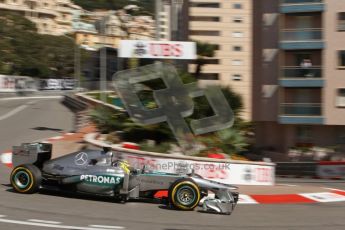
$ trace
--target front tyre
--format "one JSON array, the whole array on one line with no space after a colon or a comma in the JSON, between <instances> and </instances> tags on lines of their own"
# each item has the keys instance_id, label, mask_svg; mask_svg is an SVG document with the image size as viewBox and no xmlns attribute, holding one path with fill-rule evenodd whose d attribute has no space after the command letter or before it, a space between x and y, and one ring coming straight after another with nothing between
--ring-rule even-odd
<instances>
[{"instance_id":1,"label":"front tyre","mask_svg":"<svg viewBox=\"0 0 345 230\"><path fill-rule=\"evenodd\" d=\"M27 164L26 165L22 165L15 167L11 173L11 174L10 178L11 184L15 191L20 193L29 194L35 193L38 191L41 184L42 178L41 172L35 165Z\"/></svg>"},{"instance_id":2,"label":"front tyre","mask_svg":"<svg viewBox=\"0 0 345 230\"><path fill-rule=\"evenodd\" d=\"M192 210L198 205L201 198L200 188L199 187L194 181L190 179L184 178L185 179L180 179L176 181L170 186L168 195L170 204L172 204L175 208L183 210Z\"/></svg>"}]
</instances>

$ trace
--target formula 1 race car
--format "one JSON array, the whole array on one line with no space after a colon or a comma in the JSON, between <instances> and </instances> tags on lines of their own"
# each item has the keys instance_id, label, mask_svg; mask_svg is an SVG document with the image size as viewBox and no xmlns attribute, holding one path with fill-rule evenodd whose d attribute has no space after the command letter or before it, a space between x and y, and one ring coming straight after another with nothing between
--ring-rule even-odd
<instances>
[{"instance_id":1,"label":"formula 1 race car","mask_svg":"<svg viewBox=\"0 0 345 230\"><path fill-rule=\"evenodd\" d=\"M203 211L225 214L231 214L237 203L238 199L238 192L234 191L237 187L204 179L192 172L191 174L176 174L156 172L152 172L145 169L137 169L131 168L127 162L119 159L113 159L113 154L109 154L109 149L104 147L103 151L97 150L84 150L76 152L51 160L52 150L52 145L47 143L26 143L13 148L13 162L14 168L10 177L11 184L15 191L22 193L33 193L38 192L40 188L49 189L71 191L77 193L82 193L103 196L108 196L125 201L132 199L153 199L156 192L164 190L168 190L168 197L161 199L170 207L183 210L193 210L199 203L202 198L204 200L202 205ZM209 191L215 194L214 198L207 197Z\"/></svg>"}]
</instances>

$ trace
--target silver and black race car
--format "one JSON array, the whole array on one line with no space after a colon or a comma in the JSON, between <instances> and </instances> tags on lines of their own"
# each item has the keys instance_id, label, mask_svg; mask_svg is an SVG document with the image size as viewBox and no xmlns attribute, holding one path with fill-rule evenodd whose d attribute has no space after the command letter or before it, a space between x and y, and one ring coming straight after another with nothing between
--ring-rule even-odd
<instances>
[{"instance_id":1,"label":"silver and black race car","mask_svg":"<svg viewBox=\"0 0 345 230\"><path fill-rule=\"evenodd\" d=\"M168 195L162 199L166 205L175 209L188 210L192 210L199 205L200 200L203 199L202 209L206 212L212 212L224 214L231 214L237 203L238 197L237 187L204 179L192 172L191 174L174 174L149 171L145 169L134 169L125 161L118 159L114 159L114 154L109 154L109 149L104 147L103 151L97 150L84 150L76 152L51 160L52 150L52 144L44 143L26 143L13 148L13 162L14 168L10 177L11 184L15 191L22 193L34 193L43 188L102 196L110 196L125 202L130 199L153 199L155 194L160 191L164 190L168 190ZM215 194L214 198L206 197L210 191Z\"/></svg>"}]
</instances>

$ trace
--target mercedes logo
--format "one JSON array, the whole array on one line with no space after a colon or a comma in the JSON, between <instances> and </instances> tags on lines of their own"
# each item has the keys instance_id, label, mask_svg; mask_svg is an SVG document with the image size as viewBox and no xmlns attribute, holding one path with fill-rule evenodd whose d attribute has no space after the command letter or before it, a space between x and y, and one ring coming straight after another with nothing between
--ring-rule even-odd
<instances>
[{"instance_id":1,"label":"mercedes logo","mask_svg":"<svg viewBox=\"0 0 345 230\"><path fill-rule=\"evenodd\" d=\"M75 157L75 164L81 166L81 165L85 165L86 164L88 160L88 156L87 153L83 152L78 153Z\"/></svg>"}]
</instances>

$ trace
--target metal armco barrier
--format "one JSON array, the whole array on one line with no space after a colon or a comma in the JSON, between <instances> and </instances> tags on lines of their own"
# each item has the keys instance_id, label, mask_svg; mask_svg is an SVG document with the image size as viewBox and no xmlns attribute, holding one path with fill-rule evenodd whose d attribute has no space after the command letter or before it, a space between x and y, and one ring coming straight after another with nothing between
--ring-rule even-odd
<instances>
[{"instance_id":1,"label":"metal armco barrier","mask_svg":"<svg viewBox=\"0 0 345 230\"><path fill-rule=\"evenodd\" d=\"M289 176L308 177L318 177L317 172L318 162L277 162L276 165L276 175L281 176Z\"/></svg>"},{"instance_id":2,"label":"metal armco barrier","mask_svg":"<svg viewBox=\"0 0 345 230\"><path fill-rule=\"evenodd\" d=\"M82 111L88 108L88 104L72 96L66 95L65 96L63 102L65 105L73 111L76 112Z\"/></svg>"}]
</instances>

